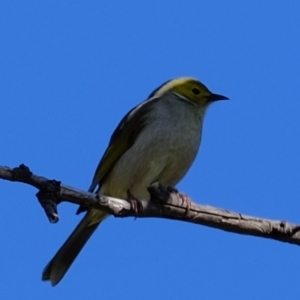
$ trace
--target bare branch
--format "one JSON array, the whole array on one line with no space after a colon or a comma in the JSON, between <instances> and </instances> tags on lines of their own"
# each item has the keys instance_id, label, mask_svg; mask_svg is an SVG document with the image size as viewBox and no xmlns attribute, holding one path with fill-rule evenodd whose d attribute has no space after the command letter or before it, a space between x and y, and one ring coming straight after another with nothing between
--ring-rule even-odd
<instances>
[{"instance_id":1,"label":"bare branch","mask_svg":"<svg viewBox=\"0 0 300 300\"><path fill-rule=\"evenodd\" d=\"M267 238L298 245L300 245L300 226L289 222L257 218L205 205L196 204L190 198L179 193L174 189L168 189L161 186L157 183L148 188L151 197L151 201L142 201L143 210L137 214L132 210L129 202L125 200L105 196L101 196L76 189L62 184L58 181L49 179L35 175L25 165L21 165L13 169L6 167L0 166L0 178L5 180L21 182L34 186L40 191L36 194L50 221L54 223L58 221L57 204L64 201L104 210L117 217L125 217L132 216L141 218L144 217L151 217L164 218L184 221L207 226L231 232Z\"/></svg>"}]
</instances>

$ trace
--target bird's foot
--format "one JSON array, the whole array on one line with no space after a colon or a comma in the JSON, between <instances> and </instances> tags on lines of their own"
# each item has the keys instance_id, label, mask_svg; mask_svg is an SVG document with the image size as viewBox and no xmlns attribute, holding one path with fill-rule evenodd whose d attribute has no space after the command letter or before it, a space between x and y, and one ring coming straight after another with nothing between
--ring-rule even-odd
<instances>
[{"instance_id":1,"label":"bird's foot","mask_svg":"<svg viewBox=\"0 0 300 300\"><path fill-rule=\"evenodd\" d=\"M148 189L152 201L155 202L167 204L168 203L178 203L179 205L186 206L186 215L188 215L190 211L191 207L191 203L192 203L190 198L184 194L179 192L175 187L169 186L165 187L161 185L158 181L154 181Z\"/></svg>"},{"instance_id":2,"label":"bird's foot","mask_svg":"<svg viewBox=\"0 0 300 300\"><path fill-rule=\"evenodd\" d=\"M137 215L143 212L143 206L141 200L137 198L132 194L130 190L127 190L127 200L130 204L131 206L131 210Z\"/></svg>"},{"instance_id":3,"label":"bird's foot","mask_svg":"<svg viewBox=\"0 0 300 300\"><path fill-rule=\"evenodd\" d=\"M186 215L188 215L190 211L191 207L191 202L190 198L185 195L186 194L180 193L179 192L179 196L182 201L182 205L184 205L185 203L186 207Z\"/></svg>"},{"instance_id":4,"label":"bird's foot","mask_svg":"<svg viewBox=\"0 0 300 300\"><path fill-rule=\"evenodd\" d=\"M190 211L191 207L191 202L190 198L185 195L186 194L180 193L179 192L176 188L168 186L167 189L170 193L174 193L178 194L179 198L181 199L183 207L185 204L186 206L186 215L188 215Z\"/></svg>"}]
</instances>

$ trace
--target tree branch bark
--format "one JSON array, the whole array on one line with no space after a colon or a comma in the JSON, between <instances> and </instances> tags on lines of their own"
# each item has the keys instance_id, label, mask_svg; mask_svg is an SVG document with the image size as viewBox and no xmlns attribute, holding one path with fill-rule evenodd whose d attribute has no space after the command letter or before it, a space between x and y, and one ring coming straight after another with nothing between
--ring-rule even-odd
<instances>
[{"instance_id":1,"label":"tree branch bark","mask_svg":"<svg viewBox=\"0 0 300 300\"><path fill-rule=\"evenodd\" d=\"M167 218L168 219L179 220L220 229L225 231L248 235L257 236L271 239L292 244L300 245L300 225L284 221L273 220L265 219L249 216L210 206L197 204L188 197L181 194L174 190L170 190L163 187L156 183L148 188L151 197L151 201L142 201L143 210L137 214L131 208L131 204L126 200L94 194L76 189L72 187L64 185L60 181L52 180L33 174L27 166L22 165L13 169L4 166L0 166L0 178L5 180L25 183L35 187L39 190L36 195L51 223L56 223L59 219L57 211L57 206L60 202L65 201L98 209L104 210L116 217L127 217L131 216L140 218L147 217Z\"/></svg>"}]
</instances>

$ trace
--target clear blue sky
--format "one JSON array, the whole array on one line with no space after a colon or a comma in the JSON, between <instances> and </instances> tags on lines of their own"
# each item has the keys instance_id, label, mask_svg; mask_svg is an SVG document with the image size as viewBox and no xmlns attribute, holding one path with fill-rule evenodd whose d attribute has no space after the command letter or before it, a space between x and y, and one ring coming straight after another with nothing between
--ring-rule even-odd
<instances>
[{"instance_id":1,"label":"clear blue sky","mask_svg":"<svg viewBox=\"0 0 300 300\"><path fill-rule=\"evenodd\" d=\"M228 96L232 100L213 104L206 117L201 150L192 168L178 187L198 202L226 208L242 213L275 219L282 219L300 223L300 116L300 36L300 1L157 1L12 1L2 1L0 8L0 95L1 107L0 130L1 135L0 164L14 167L24 162L36 173L84 189L89 186L96 166L107 145L110 135L123 115L136 104L143 100L162 82L178 76L196 76L213 91ZM102 224L60 284L55 289L40 279L43 268L82 217L75 215L76 207L70 204L59 205L60 223L51 225L35 198L35 189L22 184L0 181L1 204L0 299L242 299L300 299L300 247L258 238L233 234L187 223L154 219L116 219L112 217Z\"/></svg>"}]
</instances>

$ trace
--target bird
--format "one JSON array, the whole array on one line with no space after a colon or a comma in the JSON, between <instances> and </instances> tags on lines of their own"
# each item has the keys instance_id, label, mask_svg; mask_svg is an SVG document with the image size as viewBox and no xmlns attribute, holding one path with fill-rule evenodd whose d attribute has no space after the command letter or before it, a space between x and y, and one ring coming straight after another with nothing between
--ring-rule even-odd
<instances>
[{"instance_id":1,"label":"bird","mask_svg":"<svg viewBox=\"0 0 300 300\"><path fill-rule=\"evenodd\" d=\"M120 122L112 134L107 148L96 169L92 182L88 191L123 199L128 199L128 194L133 195L136 199L151 200L147 188L154 182L159 182L162 186L175 187L188 171L192 164L198 152L201 140L203 120L208 107L213 103L220 100L229 100L226 96L212 93L206 86L197 79L192 77L180 77L165 82L151 93L148 98L129 111ZM102 221L110 215L105 212L97 209L80 207L79 212L86 210L86 214L69 237L46 266L42 274L42 280L51 282L53 287L60 282L81 250Z\"/></svg>"}]
</instances>

